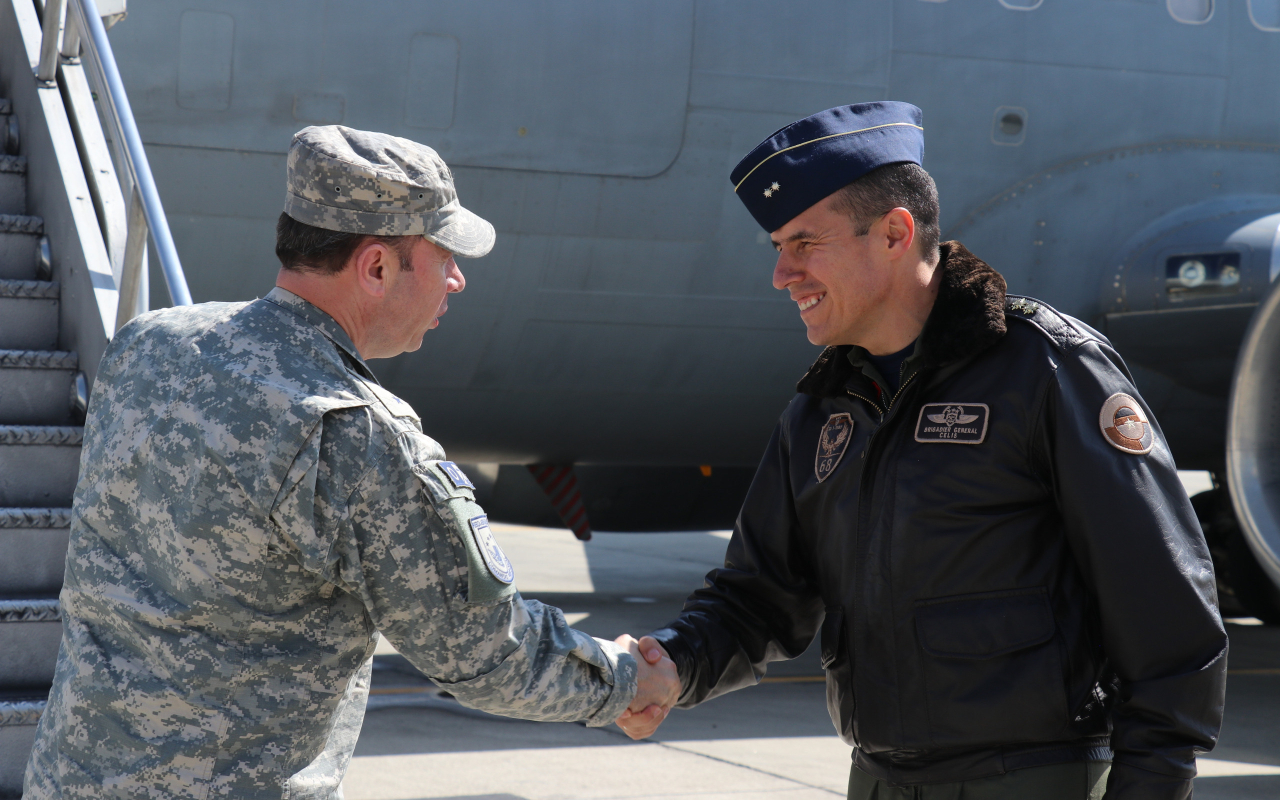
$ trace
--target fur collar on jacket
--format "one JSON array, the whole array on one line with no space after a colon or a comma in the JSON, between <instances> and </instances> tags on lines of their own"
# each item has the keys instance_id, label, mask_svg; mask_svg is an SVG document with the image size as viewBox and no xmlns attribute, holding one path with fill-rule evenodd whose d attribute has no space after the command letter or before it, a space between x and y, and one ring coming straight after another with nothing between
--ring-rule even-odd
<instances>
[{"instance_id":1,"label":"fur collar on jacket","mask_svg":"<svg viewBox=\"0 0 1280 800\"><path fill-rule=\"evenodd\" d=\"M940 264L942 278L935 303L922 332L920 350L921 368L934 368L973 356L998 342L1006 332L1005 309L1006 283L1002 276L955 240L940 244ZM797 391L817 397L831 397L843 394L853 368L846 356L849 347L828 346L797 385Z\"/></svg>"}]
</instances>

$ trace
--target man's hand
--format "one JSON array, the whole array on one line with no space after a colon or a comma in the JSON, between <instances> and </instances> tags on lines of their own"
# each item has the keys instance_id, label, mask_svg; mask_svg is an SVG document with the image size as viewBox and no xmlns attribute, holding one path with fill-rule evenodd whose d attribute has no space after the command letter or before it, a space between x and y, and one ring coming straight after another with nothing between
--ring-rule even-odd
<instances>
[{"instance_id":1,"label":"man's hand","mask_svg":"<svg viewBox=\"0 0 1280 800\"><path fill-rule=\"evenodd\" d=\"M681 685L674 663L655 639L645 636L638 642L629 635L625 634L614 640L617 644L627 648L637 663L637 694L629 708L617 719L616 724L633 739L645 738L655 732L677 700L681 691Z\"/></svg>"}]
</instances>

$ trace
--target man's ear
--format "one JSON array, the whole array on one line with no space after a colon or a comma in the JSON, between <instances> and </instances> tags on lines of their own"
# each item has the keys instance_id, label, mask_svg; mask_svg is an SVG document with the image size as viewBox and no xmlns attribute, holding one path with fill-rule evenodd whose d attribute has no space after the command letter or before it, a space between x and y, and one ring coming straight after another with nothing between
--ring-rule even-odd
<instances>
[{"instance_id":1,"label":"man's ear","mask_svg":"<svg viewBox=\"0 0 1280 800\"><path fill-rule=\"evenodd\" d=\"M368 296L380 299L386 295L386 280L391 269L393 258L389 247L378 240L371 239L358 246L351 258L351 265L354 270L354 276L356 284L362 292Z\"/></svg>"},{"instance_id":2,"label":"man's ear","mask_svg":"<svg viewBox=\"0 0 1280 800\"><path fill-rule=\"evenodd\" d=\"M904 256L911 250L915 236L915 225L913 216L907 209L899 207L890 211L881 220L883 227L883 242L890 258L896 259Z\"/></svg>"}]
</instances>

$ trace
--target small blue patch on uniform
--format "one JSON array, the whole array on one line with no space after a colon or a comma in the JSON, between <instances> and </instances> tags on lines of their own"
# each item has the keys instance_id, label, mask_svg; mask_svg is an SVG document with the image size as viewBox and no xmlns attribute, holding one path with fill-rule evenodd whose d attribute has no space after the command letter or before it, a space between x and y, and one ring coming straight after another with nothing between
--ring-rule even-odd
<instances>
[{"instance_id":1,"label":"small blue patch on uniform","mask_svg":"<svg viewBox=\"0 0 1280 800\"><path fill-rule=\"evenodd\" d=\"M439 466L456 488L466 488L474 490L475 486L455 463L450 461L440 461Z\"/></svg>"},{"instance_id":2,"label":"small blue patch on uniform","mask_svg":"<svg viewBox=\"0 0 1280 800\"><path fill-rule=\"evenodd\" d=\"M514 580L514 568L492 535L486 514L469 519L469 524L475 539L476 544L490 573L502 583L509 584Z\"/></svg>"}]
</instances>

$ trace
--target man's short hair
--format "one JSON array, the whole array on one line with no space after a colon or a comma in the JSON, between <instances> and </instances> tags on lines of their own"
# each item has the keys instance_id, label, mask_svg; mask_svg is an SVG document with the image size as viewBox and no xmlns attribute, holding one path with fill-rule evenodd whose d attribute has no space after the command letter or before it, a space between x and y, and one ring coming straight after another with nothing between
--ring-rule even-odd
<instances>
[{"instance_id":1,"label":"man's short hair","mask_svg":"<svg viewBox=\"0 0 1280 800\"><path fill-rule=\"evenodd\" d=\"M399 258L401 270L412 271L411 250L419 236L377 236L328 230L297 221L284 212L277 220L275 251L283 269L296 272L329 275L339 274L356 250L367 241L372 240L380 242L395 250Z\"/></svg>"},{"instance_id":2,"label":"man's short hair","mask_svg":"<svg viewBox=\"0 0 1280 800\"><path fill-rule=\"evenodd\" d=\"M940 237L938 193L933 178L918 164L904 162L882 166L862 176L835 193L834 210L851 215L859 235L866 235L875 221L895 208L905 208L913 217L922 257L931 261L937 258Z\"/></svg>"}]
</instances>

